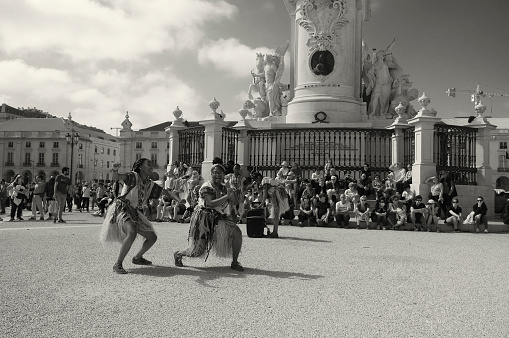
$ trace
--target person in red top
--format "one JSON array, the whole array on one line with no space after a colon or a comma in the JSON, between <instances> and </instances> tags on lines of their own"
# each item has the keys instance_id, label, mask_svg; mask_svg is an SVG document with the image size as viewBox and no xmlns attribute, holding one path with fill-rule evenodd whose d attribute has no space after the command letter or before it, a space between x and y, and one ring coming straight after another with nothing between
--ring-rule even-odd
<instances>
[{"instance_id":1,"label":"person in red top","mask_svg":"<svg viewBox=\"0 0 509 338\"><path fill-rule=\"evenodd\" d=\"M58 175L55 180L54 191L54 197L56 201L57 205L57 213L53 219L54 223L58 222L61 223L67 223L63 220L62 216L66 203L68 191L71 184L71 179L67 176L69 176L70 169L67 167L62 167L62 174Z\"/></svg>"}]
</instances>

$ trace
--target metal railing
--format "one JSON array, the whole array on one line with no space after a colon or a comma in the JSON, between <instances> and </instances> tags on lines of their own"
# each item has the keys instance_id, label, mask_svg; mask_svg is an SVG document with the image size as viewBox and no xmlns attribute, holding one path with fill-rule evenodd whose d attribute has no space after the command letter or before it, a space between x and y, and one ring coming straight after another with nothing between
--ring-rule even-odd
<instances>
[{"instance_id":1,"label":"metal railing","mask_svg":"<svg viewBox=\"0 0 509 338\"><path fill-rule=\"evenodd\" d=\"M205 141L205 126L199 126L178 131L179 139L179 146L178 161L190 164L194 169L201 173L202 162L204 161Z\"/></svg>"},{"instance_id":2,"label":"metal railing","mask_svg":"<svg viewBox=\"0 0 509 338\"><path fill-rule=\"evenodd\" d=\"M226 127L222 127L222 140L221 157L224 163L229 161L233 161L233 163L237 163L238 159L238 144L239 132L238 130Z\"/></svg>"},{"instance_id":3,"label":"metal railing","mask_svg":"<svg viewBox=\"0 0 509 338\"><path fill-rule=\"evenodd\" d=\"M415 127L412 126L404 130L403 132L404 154L403 159L404 163L403 163L405 168L410 164L414 164L415 160Z\"/></svg>"},{"instance_id":4,"label":"metal railing","mask_svg":"<svg viewBox=\"0 0 509 338\"><path fill-rule=\"evenodd\" d=\"M436 165L437 173L447 171L454 174L454 178L457 184L464 185L477 185L476 178L477 173L476 160L476 143L477 129L466 127L449 125L442 123L436 123L434 129L433 152L433 159Z\"/></svg>"},{"instance_id":5,"label":"metal railing","mask_svg":"<svg viewBox=\"0 0 509 338\"><path fill-rule=\"evenodd\" d=\"M341 171L350 173L354 178L358 178L365 162L369 165L373 173L380 173L383 177L391 163L391 142L392 130L382 129L348 129L344 128L316 129L307 128L305 129L251 130L247 131L250 138L250 169L260 172L265 175L274 177L282 162L286 161L290 164L296 162L302 170L301 176L307 178L311 176L312 170L322 167L329 159L332 165Z\"/></svg>"}]
</instances>

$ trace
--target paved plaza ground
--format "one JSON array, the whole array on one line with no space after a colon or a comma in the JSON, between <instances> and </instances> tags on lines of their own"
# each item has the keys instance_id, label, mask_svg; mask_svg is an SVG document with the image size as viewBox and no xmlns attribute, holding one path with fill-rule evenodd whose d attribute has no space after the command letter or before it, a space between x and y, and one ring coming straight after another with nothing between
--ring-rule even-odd
<instances>
[{"instance_id":1,"label":"paved plaza ground","mask_svg":"<svg viewBox=\"0 0 509 338\"><path fill-rule=\"evenodd\" d=\"M0 222L1 287L0 296L0 336L9 337L271 337L482 337L509 337L509 234L437 233L318 228L280 227L280 239L255 239L247 237L245 225L241 225L244 242L240 260L246 269L241 273L229 269L230 261L212 256L205 263L203 259L184 259L184 269L173 266L172 251L186 246L188 225L173 223L154 223L160 240L144 257L154 262L153 267L133 266L131 258L142 242L136 241L124 265L130 274L118 275L111 271L120 246L116 244L104 246L98 241L101 219L86 213L66 213L67 224L54 224L48 221Z\"/></svg>"}]
</instances>

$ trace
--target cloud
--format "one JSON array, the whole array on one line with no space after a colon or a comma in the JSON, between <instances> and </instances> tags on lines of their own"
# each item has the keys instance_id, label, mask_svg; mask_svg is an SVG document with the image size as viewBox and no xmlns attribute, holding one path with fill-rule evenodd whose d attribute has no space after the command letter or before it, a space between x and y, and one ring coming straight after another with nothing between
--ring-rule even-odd
<instances>
[{"instance_id":1,"label":"cloud","mask_svg":"<svg viewBox=\"0 0 509 338\"><path fill-rule=\"evenodd\" d=\"M198 62L202 65L211 65L224 72L225 75L238 78L243 77L250 76L250 71L255 67L256 57L256 53L274 53L274 49L270 49L266 47L252 48L240 43L237 39L232 38L228 39L220 39L216 41L210 41L198 50Z\"/></svg>"},{"instance_id":2,"label":"cloud","mask_svg":"<svg viewBox=\"0 0 509 338\"><path fill-rule=\"evenodd\" d=\"M203 26L208 23L231 18L237 11L237 7L222 1L188 0L184 1L172 0L153 0L149 1L127 0L120 1L60 0L17 0L2 8L0 15L0 50L11 56L32 54L44 52L52 52L77 62L89 60L117 60L122 61L141 60L148 55L168 50L178 51L193 48L203 38Z\"/></svg>"}]
</instances>

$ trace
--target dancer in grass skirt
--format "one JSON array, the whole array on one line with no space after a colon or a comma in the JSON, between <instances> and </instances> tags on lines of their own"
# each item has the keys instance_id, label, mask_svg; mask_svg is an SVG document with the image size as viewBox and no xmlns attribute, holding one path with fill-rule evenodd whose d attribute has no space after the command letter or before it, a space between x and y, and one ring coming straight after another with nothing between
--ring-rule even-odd
<instances>
[{"instance_id":1,"label":"dancer in grass skirt","mask_svg":"<svg viewBox=\"0 0 509 338\"><path fill-rule=\"evenodd\" d=\"M129 251L135 239L138 234L144 237L145 239L140 250L132 259L132 264L143 265L148 265L153 264L141 256L152 247L157 239L153 226L144 214L143 208L147 206L150 194L154 188L154 182L149 178L153 170L150 159L142 158L135 162L131 172L124 174L118 174L119 164L114 164L112 171L112 176L113 180L123 181L123 187L120 195L112 202L107 211L103 224L100 236L100 240L104 242L118 242L122 244L117 260L113 267L113 271L120 274L126 274L127 272L122 265L125 257Z\"/></svg>"},{"instance_id":2,"label":"dancer in grass skirt","mask_svg":"<svg viewBox=\"0 0 509 338\"><path fill-rule=\"evenodd\" d=\"M231 268L237 271L244 271L242 265L238 262L238 258L242 244L242 234L235 221L236 215L231 209L231 204L235 204L235 191L232 189L227 189L223 182L225 174L225 168L220 164L214 164L211 170L212 179L202 185L199 191L199 198L198 203L191 217L189 235L188 239L189 245L187 249L174 252L175 266L183 267L182 256L195 257L205 256L207 258L211 250L215 251L216 255L220 257L233 257Z\"/></svg>"}]
</instances>

